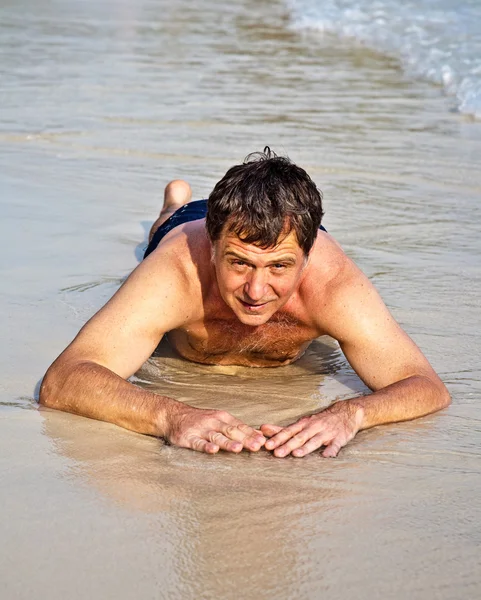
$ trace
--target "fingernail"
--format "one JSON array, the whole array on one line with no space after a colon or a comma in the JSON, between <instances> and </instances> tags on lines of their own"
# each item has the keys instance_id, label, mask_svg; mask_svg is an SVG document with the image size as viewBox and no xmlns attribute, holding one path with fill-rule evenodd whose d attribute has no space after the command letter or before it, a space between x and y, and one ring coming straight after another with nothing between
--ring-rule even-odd
<instances>
[{"instance_id":1,"label":"fingernail","mask_svg":"<svg viewBox=\"0 0 481 600\"><path fill-rule=\"evenodd\" d=\"M271 449L275 447L275 443L271 441L267 441L265 445L267 447L265 448Z\"/></svg>"}]
</instances>

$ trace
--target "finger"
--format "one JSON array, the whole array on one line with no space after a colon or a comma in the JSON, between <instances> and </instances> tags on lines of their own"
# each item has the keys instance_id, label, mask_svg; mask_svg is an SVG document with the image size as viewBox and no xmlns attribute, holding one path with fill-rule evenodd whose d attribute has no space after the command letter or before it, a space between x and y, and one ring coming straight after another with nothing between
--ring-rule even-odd
<instances>
[{"instance_id":1,"label":"finger","mask_svg":"<svg viewBox=\"0 0 481 600\"><path fill-rule=\"evenodd\" d=\"M221 449L230 452L238 453L242 451L243 446L240 442L232 440L228 438L218 431L210 431L207 436L208 441L209 441L216 445Z\"/></svg>"},{"instance_id":2,"label":"finger","mask_svg":"<svg viewBox=\"0 0 481 600\"><path fill-rule=\"evenodd\" d=\"M277 448L286 442L301 431L305 427L306 423L302 421L299 421L289 426L284 428L278 433L272 437L266 442L265 446L268 450L272 450Z\"/></svg>"},{"instance_id":3,"label":"finger","mask_svg":"<svg viewBox=\"0 0 481 600\"><path fill-rule=\"evenodd\" d=\"M219 446L216 444L206 440L197 436L193 436L188 440L189 444L188 448L189 447L195 451L202 452L210 454L216 454L219 450Z\"/></svg>"},{"instance_id":4,"label":"finger","mask_svg":"<svg viewBox=\"0 0 481 600\"><path fill-rule=\"evenodd\" d=\"M261 431L255 429L243 423L242 423L236 427L245 436L243 440L244 447L252 451L257 451L266 443L266 438Z\"/></svg>"},{"instance_id":5,"label":"finger","mask_svg":"<svg viewBox=\"0 0 481 600\"><path fill-rule=\"evenodd\" d=\"M317 435L321 435L316 431L318 430L311 426L312 427L305 427L298 433L285 443L278 447L274 451L274 455L278 457L283 457L288 455L294 450L298 449L302 447L311 439Z\"/></svg>"},{"instance_id":6,"label":"finger","mask_svg":"<svg viewBox=\"0 0 481 600\"><path fill-rule=\"evenodd\" d=\"M231 439L241 442L246 449L253 451L258 451L264 444L266 440L262 432L251 427L241 421L229 413L224 412L219 414L220 422L218 429L222 434Z\"/></svg>"},{"instance_id":7,"label":"finger","mask_svg":"<svg viewBox=\"0 0 481 600\"><path fill-rule=\"evenodd\" d=\"M219 431L228 438L243 443L243 445L248 447L255 446L255 450L257 450L265 443L266 439L260 430L259 431L241 422L235 425L227 425L222 422L219 426Z\"/></svg>"},{"instance_id":8,"label":"finger","mask_svg":"<svg viewBox=\"0 0 481 600\"><path fill-rule=\"evenodd\" d=\"M329 441L324 434L320 433L315 435L310 439L301 447L292 450L292 455L296 457L302 457L318 449Z\"/></svg>"},{"instance_id":9,"label":"finger","mask_svg":"<svg viewBox=\"0 0 481 600\"><path fill-rule=\"evenodd\" d=\"M265 437L271 437L275 435L281 431L284 428L276 425L267 424L263 424L262 426L261 424L261 431Z\"/></svg>"},{"instance_id":10,"label":"finger","mask_svg":"<svg viewBox=\"0 0 481 600\"><path fill-rule=\"evenodd\" d=\"M220 432L226 437L230 439L241 443L247 450L258 451L264 444L266 440L262 433L245 424L241 423L238 425L225 425L221 424L219 428Z\"/></svg>"},{"instance_id":11,"label":"finger","mask_svg":"<svg viewBox=\"0 0 481 600\"><path fill-rule=\"evenodd\" d=\"M336 438L328 445L322 453L322 456L328 458L333 458L337 456L340 450L345 444L345 442L343 442L338 438Z\"/></svg>"}]
</instances>

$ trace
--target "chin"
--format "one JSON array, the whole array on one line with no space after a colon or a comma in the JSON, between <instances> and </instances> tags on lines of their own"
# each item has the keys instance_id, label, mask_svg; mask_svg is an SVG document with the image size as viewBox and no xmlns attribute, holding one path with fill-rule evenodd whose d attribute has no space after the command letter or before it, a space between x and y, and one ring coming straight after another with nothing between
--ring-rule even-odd
<instances>
[{"instance_id":1,"label":"chin","mask_svg":"<svg viewBox=\"0 0 481 600\"><path fill-rule=\"evenodd\" d=\"M271 312L264 314L247 314L244 312L239 311L235 311L235 314L239 321L244 324L250 326L259 326L265 324L272 316Z\"/></svg>"}]
</instances>

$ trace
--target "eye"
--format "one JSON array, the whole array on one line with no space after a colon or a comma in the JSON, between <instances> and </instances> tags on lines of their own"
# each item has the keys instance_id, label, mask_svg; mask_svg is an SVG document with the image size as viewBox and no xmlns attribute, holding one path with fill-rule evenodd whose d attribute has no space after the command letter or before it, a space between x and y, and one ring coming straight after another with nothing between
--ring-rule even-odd
<instances>
[{"instance_id":1,"label":"eye","mask_svg":"<svg viewBox=\"0 0 481 600\"><path fill-rule=\"evenodd\" d=\"M272 268L276 271L281 271L286 269L286 265L283 263L276 263L272 265Z\"/></svg>"},{"instance_id":2,"label":"eye","mask_svg":"<svg viewBox=\"0 0 481 600\"><path fill-rule=\"evenodd\" d=\"M244 261L239 259L234 259L229 261L230 265L239 270L242 269L244 269L247 265L248 264Z\"/></svg>"}]
</instances>

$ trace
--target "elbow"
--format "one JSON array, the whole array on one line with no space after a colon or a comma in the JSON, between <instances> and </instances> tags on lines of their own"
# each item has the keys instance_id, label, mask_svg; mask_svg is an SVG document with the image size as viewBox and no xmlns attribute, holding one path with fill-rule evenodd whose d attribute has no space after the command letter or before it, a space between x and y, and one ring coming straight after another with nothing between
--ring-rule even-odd
<instances>
[{"instance_id":1,"label":"elbow","mask_svg":"<svg viewBox=\"0 0 481 600\"><path fill-rule=\"evenodd\" d=\"M39 393L39 404L45 407L72 412L72 406L75 405L75 394L71 390L76 390L84 379L93 363L91 361L59 355L61 356L49 367L41 383Z\"/></svg>"},{"instance_id":2,"label":"elbow","mask_svg":"<svg viewBox=\"0 0 481 600\"><path fill-rule=\"evenodd\" d=\"M76 363L66 359L61 355L48 369L41 383L39 393L39 404L51 408L62 410L64 409L66 384L77 365Z\"/></svg>"},{"instance_id":3,"label":"elbow","mask_svg":"<svg viewBox=\"0 0 481 600\"><path fill-rule=\"evenodd\" d=\"M441 404L440 409L446 408L447 407L451 404L452 400L450 393L444 383L441 382L440 397Z\"/></svg>"},{"instance_id":4,"label":"elbow","mask_svg":"<svg viewBox=\"0 0 481 600\"><path fill-rule=\"evenodd\" d=\"M451 404L452 399L450 394L447 388L443 382L436 375L436 379L429 378L431 383L434 387L436 402L436 410L441 410L447 407Z\"/></svg>"},{"instance_id":5,"label":"elbow","mask_svg":"<svg viewBox=\"0 0 481 600\"><path fill-rule=\"evenodd\" d=\"M39 404L51 408L57 408L59 393L58 393L60 385L58 369L54 362L47 371L41 383L39 393Z\"/></svg>"},{"instance_id":6,"label":"elbow","mask_svg":"<svg viewBox=\"0 0 481 600\"><path fill-rule=\"evenodd\" d=\"M424 384L428 386L426 389L428 401L432 408L432 412L444 409L450 405L452 400L451 396L447 388L437 375L422 375L421 377L424 382Z\"/></svg>"}]
</instances>

